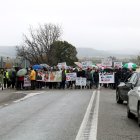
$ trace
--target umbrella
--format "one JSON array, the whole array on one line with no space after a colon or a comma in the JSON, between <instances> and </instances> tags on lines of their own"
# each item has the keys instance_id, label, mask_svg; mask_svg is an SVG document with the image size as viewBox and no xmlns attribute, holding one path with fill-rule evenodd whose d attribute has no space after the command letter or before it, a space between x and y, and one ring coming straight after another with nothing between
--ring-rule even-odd
<instances>
[{"instance_id":1,"label":"umbrella","mask_svg":"<svg viewBox=\"0 0 140 140\"><path fill-rule=\"evenodd\" d=\"M20 69L17 73L17 75L18 77L26 75L27 71L26 69Z\"/></svg>"},{"instance_id":2,"label":"umbrella","mask_svg":"<svg viewBox=\"0 0 140 140\"><path fill-rule=\"evenodd\" d=\"M50 66L46 64L41 64L39 65L45 68L49 68Z\"/></svg>"},{"instance_id":3,"label":"umbrella","mask_svg":"<svg viewBox=\"0 0 140 140\"><path fill-rule=\"evenodd\" d=\"M136 69L137 67L138 66L134 63L126 63L126 65L125 63L123 67L125 68L129 68Z\"/></svg>"},{"instance_id":4,"label":"umbrella","mask_svg":"<svg viewBox=\"0 0 140 140\"><path fill-rule=\"evenodd\" d=\"M79 62L74 62L78 67L82 68L82 64Z\"/></svg>"},{"instance_id":5,"label":"umbrella","mask_svg":"<svg viewBox=\"0 0 140 140\"><path fill-rule=\"evenodd\" d=\"M34 65L31 67L35 70L39 69L43 69L43 66L39 65Z\"/></svg>"},{"instance_id":6,"label":"umbrella","mask_svg":"<svg viewBox=\"0 0 140 140\"><path fill-rule=\"evenodd\" d=\"M99 67L94 64L92 64L93 69L94 68L98 68Z\"/></svg>"}]
</instances>

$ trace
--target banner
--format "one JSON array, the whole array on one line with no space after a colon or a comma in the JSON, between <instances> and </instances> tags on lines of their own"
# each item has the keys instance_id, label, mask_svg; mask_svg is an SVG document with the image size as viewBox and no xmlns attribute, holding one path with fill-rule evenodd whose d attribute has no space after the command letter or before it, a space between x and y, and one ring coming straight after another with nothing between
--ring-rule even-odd
<instances>
[{"instance_id":1,"label":"banner","mask_svg":"<svg viewBox=\"0 0 140 140\"><path fill-rule=\"evenodd\" d=\"M112 65L112 59L110 58L104 58L106 59L102 59L102 66L107 66L111 67Z\"/></svg>"},{"instance_id":2,"label":"banner","mask_svg":"<svg viewBox=\"0 0 140 140\"><path fill-rule=\"evenodd\" d=\"M66 73L66 81L76 81L77 75L76 73Z\"/></svg>"},{"instance_id":3,"label":"banner","mask_svg":"<svg viewBox=\"0 0 140 140\"><path fill-rule=\"evenodd\" d=\"M49 77L48 82L61 82L62 80L62 72L60 71L52 71L54 72L49 72Z\"/></svg>"},{"instance_id":4,"label":"banner","mask_svg":"<svg viewBox=\"0 0 140 140\"><path fill-rule=\"evenodd\" d=\"M37 79L37 81L50 82L61 82L62 80L62 72L60 71L51 71L47 72L45 71L43 72L38 72L37 77L36 81Z\"/></svg>"},{"instance_id":5,"label":"banner","mask_svg":"<svg viewBox=\"0 0 140 140\"><path fill-rule=\"evenodd\" d=\"M24 78L24 87L30 87L31 86L31 82L28 75L25 75Z\"/></svg>"},{"instance_id":6,"label":"banner","mask_svg":"<svg viewBox=\"0 0 140 140\"><path fill-rule=\"evenodd\" d=\"M86 86L86 78L78 77L76 79L76 86Z\"/></svg>"},{"instance_id":7,"label":"banner","mask_svg":"<svg viewBox=\"0 0 140 140\"><path fill-rule=\"evenodd\" d=\"M114 78L115 80L114 76L114 73L99 73L99 83L114 83Z\"/></svg>"},{"instance_id":8,"label":"banner","mask_svg":"<svg viewBox=\"0 0 140 140\"><path fill-rule=\"evenodd\" d=\"M114 62L114 67L121 68L122 68L122 62Z\"/></svg>"}]
</instances>

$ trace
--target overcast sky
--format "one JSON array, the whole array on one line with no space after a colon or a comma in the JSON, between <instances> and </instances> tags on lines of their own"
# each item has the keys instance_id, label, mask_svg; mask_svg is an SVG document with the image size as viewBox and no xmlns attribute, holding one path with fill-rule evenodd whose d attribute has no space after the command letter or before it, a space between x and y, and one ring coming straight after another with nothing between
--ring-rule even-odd
<instances>
[{"instance_id":1,"label":"overcast sky","mask_svg":"<svg viewBox=\"0 0 140 140\"><path fill-rule=\"evenodd\" d=\"M136 50L140 50L140 0L0 0L0 46L7 46L18 45L22 42L23 36L22 38L23 33L27 34L30 25L37 29L39 23L40 24L51 23L61 25L63 32L62 39L67 41L76 47L85 47L98 49L107 50L127 49L132 48Z\"/></svg>"}]
</instances>

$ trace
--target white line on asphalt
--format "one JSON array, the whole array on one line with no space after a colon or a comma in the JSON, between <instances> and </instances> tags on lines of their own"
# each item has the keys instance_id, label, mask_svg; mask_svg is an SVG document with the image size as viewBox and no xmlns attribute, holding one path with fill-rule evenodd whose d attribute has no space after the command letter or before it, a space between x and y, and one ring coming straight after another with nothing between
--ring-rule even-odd
<instances>
[{"instance_id":1,"label":"white line on asphalt","mask_svg":"<svg viewBox=\"0 0 140 140\"><path fill-rule=\"evenodd\" d=\"M91 98L86 112L83 120L77 135L75 140L83 140L84 139L83 134L84 131L87 124L90 113L91 109L95 96L96 90L95 91L94 90Z\"/></svg>"},{"instance_id":2,"label":"white line on asphalt","mask_svg":"<svg viewBox=\"0 0 140 140\"><path fill-rule=\"evenodd\" d=\"M97 135L98 121L98 116L99 106L100 92L98 89L97 95L95 107L93 115L92 125L91 126L89 140L96 140L97 139Z\"/></svg>"},{"instance_id":3,"label":"white line on asphalt","mask_svg":"<svg viewBox=\"0 0 140 140\"><path fill-rule=\"evenodd\" d=\"M18 100L14 101L12 101L16 103L22 101L33 96L42 94L43 93L45 92L43 91L39 92L37 92L36 94L36 92L28 94L24 97Z\"/></svg>"}]
</instances>

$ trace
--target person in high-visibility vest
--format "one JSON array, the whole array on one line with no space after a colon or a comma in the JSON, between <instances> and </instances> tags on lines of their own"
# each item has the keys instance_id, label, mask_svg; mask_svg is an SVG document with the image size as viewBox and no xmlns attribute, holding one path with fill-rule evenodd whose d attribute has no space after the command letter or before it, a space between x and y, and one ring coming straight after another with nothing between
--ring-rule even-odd
<instances>
[{"instance_id":1,"label":"person in high-visibility vest","mask_svg":"<svg viewBox=\"0 0 140 140\"><path fill-rule=\"evenodd\" d=\"M9 73L6 69L4 72L4 87L5 89L7 85L7 88L9 88L11 84L9 76Z\"/></svg>"}]
</instances>

